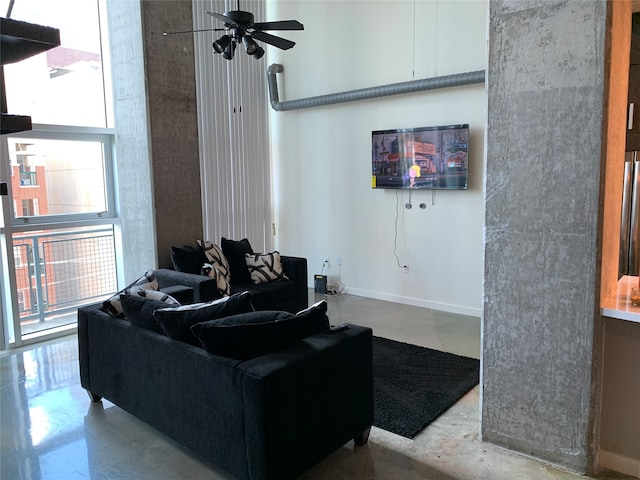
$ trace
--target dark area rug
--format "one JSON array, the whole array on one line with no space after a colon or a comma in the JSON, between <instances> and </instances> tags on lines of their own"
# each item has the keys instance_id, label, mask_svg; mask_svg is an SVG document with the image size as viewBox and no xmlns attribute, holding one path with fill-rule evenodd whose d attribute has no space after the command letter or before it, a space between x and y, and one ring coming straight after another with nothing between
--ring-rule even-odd
<instances>
[{"instance_id":1,"label":"dark area rug","mask_svg":"<svg viewBox=\"0 0 640 480\"><path fill-rule=\"evenodd\" d=\"M449 408L466 393L479 383L479 360L373 336L374 413L374 426L408 438L412 438Z\"/></svg>"}]
</instances>

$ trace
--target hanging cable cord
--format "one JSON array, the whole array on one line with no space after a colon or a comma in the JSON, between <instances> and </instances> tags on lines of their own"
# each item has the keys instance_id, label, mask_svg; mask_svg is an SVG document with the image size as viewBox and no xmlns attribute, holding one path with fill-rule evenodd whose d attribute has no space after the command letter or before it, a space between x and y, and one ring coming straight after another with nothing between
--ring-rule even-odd
<instances>
[{"instance_id":1,"label":"hanging cable cord","mask_svg":"<svg viewBox=\"0 0 640 480\"><path fill-rule=\"evenodd\" d=\"M396 192L396 212L394 226L394 246L393 253L397 263L398 268L403 268L400 262L399 258L397 254L398 225L399 215L398 209L400 204L400 200L399 195L400 189L396 189L395 194Z\"/></svg>"},{"instance_id":2,"label":"hanging cable cord","mask_svg":"<svg viewBox=\"0 0 640 480\"><path fill-rule=\"evenodd\" d=\"M399 214L398 209L400 204L400 200L399 195L400 189L396 189L396 212L394 226L394 247L393 252L398 268L406 268L400 262L397 252L398 226ZM416 0L414 0L413 7L413 47L412 70L412 78L415 79L415 60L416 44L415 46L416 38ZM411 202L411 190L409 190L409 205Z\"/></svg>"},{"instance_id":3,"label":"hanging cable cord","mask_svg":"<svg viewBox=\"0 0 640 480\"><path fill-rule=\"evenodd\" d=\"M398 208L400 203L399 198L399 189L396 189L396 213L394 225L394 247L393 252L398 268L406 268L400 262L397 252L398 224L399 216ZM415 69L416 47L416 0L414 0L413 5L412 48L412 80L415 80ZM409 190L409 205L411 202L411 190Z\"/></svg>"},{"instance_id":4,"label":"hanging cable cord","mask_svg":"<svg viewBox=\"0 0 640 480\"><path fill-rule=\"evenodd\" d=\"M413 7L413 48L412 69L412 80L415 80L415 66L416 44L416 0L414 0Z\"/></svg>"}]
</instances>

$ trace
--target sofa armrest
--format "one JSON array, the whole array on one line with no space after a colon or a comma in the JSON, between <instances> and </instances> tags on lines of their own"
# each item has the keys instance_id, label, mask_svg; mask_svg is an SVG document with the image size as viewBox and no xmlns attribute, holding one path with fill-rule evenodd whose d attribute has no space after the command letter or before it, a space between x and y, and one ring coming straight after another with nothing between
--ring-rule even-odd
<instances>
[{"instance_id":1,"label":"sofa armrest","mask_svg":"<svg viewBox=\"0 0 640 480\"><path fill-rule=\"evenodd\" d=\"M285 275L294 282L294 286L296 305L296 312L308 307L308 294L307 259L302 257L282 256L281 254L281 261Z\"/></svg>"},{"instance_id":2,"label":"sofa armrest","mask_svg":"<svg viewBox=\"0 0 640 480\"><path fill-rule=\"evenodd\" d=\"M197 303L209 301L220 297L215 280L207 276L187 273L165 268L156 270L155 273L160 289L178 285L187 286L193 288L193 301Z\"/></svg>"},{"instance_id":3,"label":"sofa armrest","mask_svg":"<svg viewBox=\"0 0 640 480\"><path fill-rule=\"evenodd\" d=\"M306 338L285 349L243 362L237 368L243 371L243 389L247 452L262 452L248 459L249 472L267 472L266 478L296 478L322 458L369 429L373 421L373 388L372 329L351 325L348 329L337 332L327 331ZM270 459L270 465L261 465L254 463L264 458ZM311 442L314 448L300 448L300 444L309 447Z\"/></svg>"}]
</instances>

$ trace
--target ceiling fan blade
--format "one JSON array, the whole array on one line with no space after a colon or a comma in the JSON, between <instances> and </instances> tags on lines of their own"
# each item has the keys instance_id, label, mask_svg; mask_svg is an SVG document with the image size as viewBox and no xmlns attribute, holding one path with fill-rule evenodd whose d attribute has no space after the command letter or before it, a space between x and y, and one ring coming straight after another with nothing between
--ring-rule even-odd
<instances>
[{"instance_id":1,"label":"ceiling fan blade","mask_svg":"<svg viewBox=\"0 0 640 480\"><path fill-rule=\"evenodd\" d=\"M238 26L238 24L228 17L224 15L213 12L209 12L207 11L206 13L223 22L232 26Z\"/></svg>"},{"instance_id":2,"label":"ceiling fan blade","mask_svg":"<svg viewBox=\"0 0 640 480\"><path fill-rule=\"evenodd\" d=\"M226 29L222 28L214 28L210 29L200 29L183 31L163 32L163 36L175 35L178 34L195 33L211 31L223 31Z\"/></svg>"},{"instance_id":3,"label":"ceiling fan blade","mask_svg":"<svg viewBox=\"0 0 640 480\"><path fill-rule=\"evenodd\" d=\"M251 27L258 30L304 30L304 26L296 20L287 20L283 21L278 21L256 23Z\"/></svg>"},{"instance_id":4,"label":"ceiling fan blade","mask_svg":"<svg viewBox=\"0 0 640 480\"><path fill-rule=\"evenodd\" d=\"M284 50L287 50L291 48L295 45L295 42L279 37L260 31L255 31L250 35L255 39L259 40L274 46Z\"/></svg>"}]
</instances>

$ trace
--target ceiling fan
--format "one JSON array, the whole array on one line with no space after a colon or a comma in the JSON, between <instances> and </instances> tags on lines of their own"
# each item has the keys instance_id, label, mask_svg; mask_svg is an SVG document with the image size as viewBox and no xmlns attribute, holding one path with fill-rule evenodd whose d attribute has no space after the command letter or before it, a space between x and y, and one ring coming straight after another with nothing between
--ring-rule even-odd
<instances>
[{"instance_id":1,"label":"ceiling fan","mask_svg":"<svg viewBox=\"0 0 640 480\"><path fill-rule=\"evenodd\" d=\"M267 30L304 30L304 25L296 20L290 20L266 22L255 22L253 13L239 10L239 0L237 0L237 10L228 11L223 14L211 12L205 12L224 23L224 28L219 28L171 33L186 33L206 31L227 31L219 39L213 42L212 46L215 53L221 54L223 58L229 60L233 58L237 43L242 43L247 54L257 59L261 58L265 53L264 49L257 44L255 39L287 51L294 46L296 42L264 32ZM169 35L165 31L164 35Z\"/></svg>"}]
</instances>

